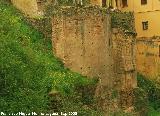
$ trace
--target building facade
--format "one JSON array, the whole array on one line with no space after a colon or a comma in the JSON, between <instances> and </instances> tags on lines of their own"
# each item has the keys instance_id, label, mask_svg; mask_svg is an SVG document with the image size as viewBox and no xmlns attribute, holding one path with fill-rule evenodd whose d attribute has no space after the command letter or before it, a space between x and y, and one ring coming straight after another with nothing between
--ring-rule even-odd
<instances>
[{"instance_id":1,"label":"building facade","mask_svg":"<svg viewBox=\"0 0 160 116\"><path fill-rule=\"evenodd\" d=\"M115 8L113 9L118 9L125 12L128 11L134 12L135 22L135 26L138 38L141 37L147 37L160 36L160 24L158 24L158 22L160 19L160 0L91 0L91 4L96 5L111 7Z\"/></svg>"},{"instance_id":2,"label":"building facade","mask_svg":"<svg viewBox=\"0 0 160 116\"><path fill-rule=\"evenodd\" d=\"M137 34L137 37L147 37L160 36L160 24L158 24L158 22L160 19L160 0L114 0L114 4L113 4L115 8L117 8L122 11L130 11L134 12L135 20L135 26Z\"/></svg>"},{"instance_id":3,"label":"building facade","mask_svg":"<svg viewBox=\"0 0 160 116\"><path fill-rule=\"evenodd\" d=\"M137 50L136 57L136 64L138 72L139 72L147 77L151 78L159 82L160 82L160 36L160 24L158 23L160 19L160 0L112 0L113 4L112 2L113 7L120 10L126 12L130 12L128 11L134 12L135 23L135 27L137 34L137 41L136 45L137 47L136 52Z\"/></svg>"}]
</instances>

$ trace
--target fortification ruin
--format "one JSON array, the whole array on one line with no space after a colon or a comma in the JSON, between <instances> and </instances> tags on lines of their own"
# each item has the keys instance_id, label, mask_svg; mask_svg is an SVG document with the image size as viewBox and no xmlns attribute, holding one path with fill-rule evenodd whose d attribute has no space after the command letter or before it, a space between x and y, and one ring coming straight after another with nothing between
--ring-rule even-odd
<instances>
[{"instance_id":1,"label":"fortification ruin","mask_svg":"<svg viewBox=\"0 0 160 116\"><path fill-rule=\"evenodd\" d=\"M33 23L40 29L47 35L52 30L52 42L54 53L63 61L64 65L73 71L80 73L91 78L95 77L100 79L96 90L95 91L95 95L99 100L99 106L106 111L114 110L120 108L124 108L125 110L132 109L133 105L133 90L136 86L136 76L135 53L135 36L130 32L134 26L132 14L128 15L125 13L121 16L111 14L109 10L97 6L77 7L62 7L56 10L51 18L52 28L51 30L48 20L41 20L37 23L34 19ZM31 16L37 16L38 12L38 5L36 0L31 1L25 0L26 4L25 5L23 0L12 0L15 6L27 14ZM131 21L125 20L124 15L128 20L128 16L130 17ZM124 20L129 24L124 23ZM128 25L127 30L125 29ZM114 20L115 16L117 18ZM31 11L28 9L32 9ZM23 3L23 5L20 4Z\"/></svg>"},{"instance_id":2,"label":"fortification ruin","mask_svg":"<svg viewBox=\"0 0 160 116\"><path fill-rule=\"evenodd\" d=\"M74 7L67 8L63 8L53 16L52 21L52 31L53 29L52 37L53 47L54 51L58 57L62 60L66 67L70 68L73 71L81 73L83 75L91 77L99 77L99 84L95 93L98 98L100 98L100 104L103 109L108 110L117 108L122 107L127 108L132 107L133 103L133 90L136 85L136 80L135 57L135 50L134 52L135 44L135 37L131 35L127 35L118 29L114 28L112 32L111 23L111 17L110 13L98 7L86 7L82 8ZM114 98L112 98L113 91L117 93L117 96Z\"/></svg>"}]
</instances>

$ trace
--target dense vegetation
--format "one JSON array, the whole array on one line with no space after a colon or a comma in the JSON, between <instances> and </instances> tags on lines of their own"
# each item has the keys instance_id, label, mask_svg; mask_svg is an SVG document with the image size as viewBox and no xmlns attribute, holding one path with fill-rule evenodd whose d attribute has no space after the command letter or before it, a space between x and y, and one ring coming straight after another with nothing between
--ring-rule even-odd
<instances>
[{"instance_id":1,"label":"dense vegetation","mask_svg":"<svg viewBox=\"0 0 160 116\"><path fill-rule=\"evenodd\" d=\"M138 74L137 80L139 89L140 91L138 92L139 96L139 98L137 100L138 103L136 104L139 111L142 111L142 109L146 110L145 112L150 116L159 116L160 114L160 85L154 81L148 79L142 75L140 74ZM144 115L144 112L141 113Z\"/></svg>"},{"instance_id":2,"label":"dense vegetation","mask_svg":"<svg viewBox=\"0 0 160 116\"><path fill-rule=\"evenodd\" d=\"M77 111L80 115L84 115L86 116L91 114L96 115L97 112L87 107L83 107L83 105L88 103L91 101L84 100L81 94L83 93L80 88L83 88L83 86L92 86L94 83L94 81L88 79L63 67L63 65L52 53L52 48L50 42L44 42L44 38L42 34L37 31L30 26L24 21L24 17L13 7L4 1L0 1L0 111L8 113L15 112L40 112L59 111ZM50 93L52 97L47 96ZM86 95L85 98L89 98Z\"/></svg>"},{"instance_id":3,"label":"dense vegetation","mask_svg":"<svg viewBox=\"0 0 160 116\"><path fill-rule=\"evenodd\" d=\"M92 91L95 90L95 80L90 80L76 73L72 72L68 69L64 68L62 63L53 55L50 39L45 42L44 36L31 26L24 21L24 18L19 11L7 3L1 0L0 3L0 111L11 113L12 112L38 112L48 112L52 111L61 112L61 111L72 112L73 111L78 112L78 116L101 116L102 112L98 111L94 102L93 95ZM142 111L142 116L146 110L148 116L159 116L160 112L160 86L149 80L148 80L141 75L138 75L138 81L139 91L136 90L139 98L135 105L138 111ZM120 113L119 112L114 116L124 116L124 112ZM123 22L124 29L126 25ZM121 20L124 21L124 19Z\"/></svg>"},{"instance_id":4,"label":"dense vegetation","mask_svg":"<svg viewBox=\"0 0 160 116\"><path fill-rule=\"evenodd\" d=\"M124 33L128 35L129 34L135 35L136 33L134 23L134 17L133 12L122 12L118 10L117 11L111 12L111 24L112 28L119 28L124 31Z\"/></svg>"}]
</instances>

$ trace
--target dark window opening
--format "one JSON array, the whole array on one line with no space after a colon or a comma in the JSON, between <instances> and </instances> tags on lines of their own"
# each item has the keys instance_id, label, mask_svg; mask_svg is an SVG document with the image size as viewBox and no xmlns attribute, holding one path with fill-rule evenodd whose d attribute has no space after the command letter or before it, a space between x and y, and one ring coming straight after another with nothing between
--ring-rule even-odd
<instances>
[{"instance_id":1,"label":"dark window opening","mask_svg":"<svg viewBox=\"0 0 160 116\"><path fill-rule=\"evenodd\" d=\"M142 22L143 31L144 30L148 30L148 21L144 21L146 22Z\"/></svg>"},{"instance_id":2,"label":"dark window opening","mask_svg":"<svg viewBox=\"0 0 160 116\"><path fill-rule=\"evenodd\" d=\"M122 7L127 7L128 5L127 0L122 0Z\"/></svg>"},{"instance_id":3,"label":"dark window opening","mask_svg":"<svg viewBox=\"0 0 160 116\"><path fill-rule=\"evenodd\" d=\"M115 1L116 3L116 7L118 7L118 1L117 0Z\"/></svg>"},{"instance_id":4,"label":"dark window opening","mask_svg":"<svg viewBox=\"0 0 160 116\"><path fill-rule=\"evenodd\" d=\"M147 0L141 0L141 5L146 5L147 4Z\"/></svg>"},{"instance_id":5,"label":"dark window opening","mask_svg":"<svg viewBox=\"0 0 160 116\"><path fill-rule=\"evenodd\" d=\"M102 7L106 7L106 0L102 0Z\"/></svg>"},{"instance_id":6,"label":"dark window opening","mask_svg":"<svg viewBox=\"0 0 160 116\"><path fill-rule=\"evenodd\" d=\"M159 58L160 56L160 44L159 46Z\"/></svg>"}]
</instances>

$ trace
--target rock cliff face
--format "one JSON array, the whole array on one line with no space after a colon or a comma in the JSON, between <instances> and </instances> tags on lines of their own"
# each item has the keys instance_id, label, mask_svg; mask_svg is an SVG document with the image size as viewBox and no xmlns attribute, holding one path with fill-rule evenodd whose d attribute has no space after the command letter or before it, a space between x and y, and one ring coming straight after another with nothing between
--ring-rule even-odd
<instances>
[{"instance_id":1,"label":"rock cliff face","mask_svg":"<svg viewBox=\"0 0 160 116\"><path fill-rule=\"evenodd\" d=\"M99 104L103 109L108 110L114 109L120 106L125 108L132 107L133 103L133 99L132 91L135 86L136 88L136 81L135 58L135 38L132 36L126 36L123 32L118 29L111 29L111 15L105 11L97 7L90 7L80 8L71 7L62 9L53 16L52 23L52 39L54 51L59 58L64 62L65 66L76 72L78 72L86 76L93 77L99 77L99 83L97 89L95 93L99 100Z\"/></svg>"}]
</instances>

